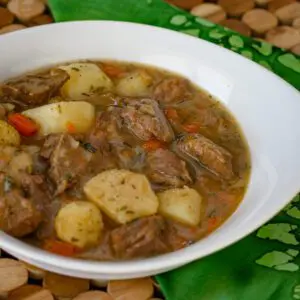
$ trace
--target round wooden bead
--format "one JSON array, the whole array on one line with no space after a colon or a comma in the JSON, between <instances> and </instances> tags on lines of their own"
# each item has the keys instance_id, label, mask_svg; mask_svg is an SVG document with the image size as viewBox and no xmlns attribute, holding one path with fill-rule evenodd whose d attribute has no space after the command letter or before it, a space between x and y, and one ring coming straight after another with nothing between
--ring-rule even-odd
<instances>
[{"instance_id":1,"label":"round wooden bead","mask_svg":"<svg viewBox=\"0 0 300 300\"><path fill-rule=\"evenodd\" d=\"M204 1L202 0L165 0L169 3L184 9L189 10L193 8L193 7L202 3Z\"/></svg>"},{"instance_id":2,"label":"round wooden bead","mask_svg":"<svg viewBox=\"0 0 300 300\"><path fill-rule=\"evenodd\" d=\"M300 4L299 2L295 2L290 4L289 4L280 8L275 11L275 14L278 18L282 24L288 25L292 24L293 20L300 17Z\"/></svg>"},{"instance_id":3,"label":"round wooden bead","mask_svg":"<svg viewBox=\"0 0 300 300\"><path fill-rule=\"evenodd\" d=\"M104 292L100 291L90 291L88 292L79 294L78 296L73 299L74 300L114 300L110 295Z\"/></svg>"},{"instance_id":4,"label":"round wooden bead","mask_svg":"<svg viewBox=\"0 0 300 300\"><path fill-rule=\"evenodd\" d=\"M273 28L277 26L278 22L277 18L271 13L268 11L264 9L254 9L245 13L242 19L242 22L249 26L253 32L260 35L265 33Z\"/></svg>"},{"instance_id":5,"label":"round wooden bead","mask_svg":"<svg viewBox=\"0 0 300 300\"><path fill-rule=\"evenodd\" d=\"M300 43L294 46L290 49L292 53L293 52L295 54L300 55Z\"/></svg>"},{"instance_id":6,"label":"round wooden bead","mask_svg":"<svg viewBox=\"0 0 300 300\"><path fill-rule=\"evenodd\" d=\"M70 277L57 274L49 272L46 272L44 278L43 282L43 286L48 289L52 292L54 296L62 298L72 298L76 296L80 293L85 292L89 290L89 280Z\"/></svg>"},{"instance_id":7,"label":"round wooden bead","mask_svg":"<svg viewBox=\"0 0 300 300\"><path fill-rule=\"evenodd\" d=\"M254 0L218 0L218 4L223 7L223 8L227 13L230 16L238 17L240 16L247 11L252 9L255 5Z\"/></svg>"},{"instance_id":8,"label":"round wooden bead","mask_svg":"<svg viewBox=\"0 0 300 300\"><path fill-rule=\"evenodd\" d=\"M251 31L248 25L247 25L240 21L236 19L227 19L220 23L223 25L223 26L240 33L241 34L245 36L249 36L251 35Z\"/></svg>"},{"instance_id":9,"label":"round wooden bead","mask_svg":"<svg viewBox=\"0 0 300 300\"><path fill-rule=\"evenodd\" d=\"M1 258L0 261L0 292L9 292L27 283L28 279L28 273L23 263L19 262L19 261L11 259Z\"/></svg>"},{"instance_id":10,"label":"round wooden bead","mask_svg":"<svg viewBox=\"0 0 300 300\"><path fill-rule=\"evenodd\" d=\"M300 27L300 18L297 18L293 20L292 26L295 28L299 29Z\"/></svg>"},{"instance_id":11,"label":"round wooden bead","mask_svg":"<svg viewBox=\"0 0 300 300\"><path fill-rule=\"evenodd\" d=\"M27 27L21 24L12 24L10 25L5 26L0 29L0 35L3 34L19 30L24 29Z\"/></svg>"},{"instance_id":12,"label":"round wooden bead","mask_svg":"<svg viewBox=\"0 0 300 300\"><path fill-rule=\"evenodd\" d=\"M278 9L282 7L291 3L296 2L296 0L272 0L272 1L268 3L267 7L269 11L273 13Z\"/></svg>"},{"instance_id":13,"label":"round wooden bead","mask_svg":"<svg viewBox=\"0 0 300 300\"><path fill-rule=\"evenodd\" d=\"M108 284L108 288L107 290L114 300L131 300L133 299L146 300L152 297L154 290L152 282L150 278L142 278L140 279L123 280L117 281L110 281Z\"/></svg>"},{"instance_id":14,"label":"round wooden bead","mask_svg":"<svg viewBox=\"0 0 300 300\"><path fill-rule=\"evenodd\" d=\"M52 23L53 21L52 17L49 15L44 14L37 16L30 20L30 24L28 25L32 26L43 25Z\"/></svg>"},{"instance_id":15,"label":"round wooden bead","mask_svg":"<svg viewBox=\"0 0 300 300\"><path fill-rule=\"evenodd\" d=\"M274 0L255 0L255 4L260 7L264 7L269 3Z\"/></svg>"},{"instance_id":16,"label":"round wooden bead","mask_svg":"<svg viewBox=\"0 0 300 300\"><path fill-rule=\"evenodd\" d=\"M14 15L7 9L3 7L0 7L0 28L10 24L12 23L14 19Z\"/></svg>"},{"instance_id":17,"label":"round wooden bead","mask_svg":"<svg viewBox=\"0 0 300 300\"><path fill-rule=\"evenodd\" d=\"M291 27L285 26L281 26L273 29L267 32L266 36L266 40L271 43L278 47L289 49L296 45L300 42L300 32L296 29Z\"/></svg>"},{"instance_id":18,"label":"round wooden bead","mask_svg":"<svg viewBox=\"0 0 300 300\"><path fill-rule=\"evenodd\" d=\"M204 18L210 21L215 23L219 23L226 19L226 13L223 8L219 5L212 3L203 3L205 4L201 4L192 8L191 13L191 14L199 17Z\"/></svg>"},{"instance_id":19,"label":"round wooden bead","mask_svg":"<svg viewBox=\"0 0 300 300\"><path fill-rule=\"evenodd\" d=\"M49 290L48 290L36 285L25 285L13 291L9 296L7 300L54 300L53 296L52 295Z\"/></svg>"},{"instance_id":20,"label":"round wooden bead","mask_svg":"<svg viewBox=\"0 0 300 300\"><path fill-rule=\"evenodd\" d=\"M42 1L38 0L10 0L8 4L7 5L8 10L13 14L20 20L23 21L27 21L43 13L46 7L44 3Z\"/></svg>"}]
</instances>

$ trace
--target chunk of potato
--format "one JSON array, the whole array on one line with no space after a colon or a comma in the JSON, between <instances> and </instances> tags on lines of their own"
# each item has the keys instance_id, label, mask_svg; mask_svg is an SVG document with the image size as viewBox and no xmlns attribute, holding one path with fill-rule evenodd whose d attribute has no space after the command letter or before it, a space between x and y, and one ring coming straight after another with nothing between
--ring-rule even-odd
<instances>
[{"instance_id":1,"label":"chunk of potato","mask_svg":"<svg viewBox=\"0 0 300 300\"><path fill-rule=\"evenodd\" d=\"M91 63L72 63L65 66L61 66L58 68L65 70L69 74L70 78L63 86L61 89L61 93L63 97L69 98L73 100L77 100L82 99L91 95L94 91L99 90L107 91L112 90L113 84L109 77L102 71L100 67L95 64Z\"/></svg>"},{"instance_id":2,"label":"chunk of potato","mask_svg":"<svg viewBox=\"0 0 300 300\"><path fill-rule=\"evenodd\" d=\"M19 151L14 154L14 155L9 164L8 168L7 173L10 177L14 179L14 183L21 184L25 173L30 174L32 173L33 165L33 160L32 156L28 153L23 151Z\"/></svg>"},{"instance_id":3,"label":"chunk of potato","mask_svg":"<svg viewBox=\"0 0 300 300\"><path fill-rule=\"evenodd\" d=\"M41 135L46 135L54 133L61 133L70 131L70 127L73 133L84 133L88 131L94 122L95 116L95 110L94 106L87 102L81 101L74 101L70 102L62 102L49 104L45 105L25 111L24 110L23 114L38 123L40 127L40 131L39 131Z\"/></svg>"},{"instance_id":4,"label":"chunk of potato","mask_svg":"<svg viewBox=\"0 0 300 300\"><path fill-rule=\"evenodd\" d=\"M0 144L2 145L19 146L20 144L20 136L16 129L6 122L7 121L0 120Z\"/></svg>"},{"instance_id":5,"label":"chunk of potato","mask_svg":"<svg viewBox=\"0 0 300 300\"><path fill-rule=\"evenodd\" d=\"M119 81L116 87L116 90L118 94L122 96L139 97L145 96L149 95L150 91L149 87L150 87L152 83L152 79L145 71L139 70L141 71L135 71L128 74Z\"/></svg>"},{"instance_id":6,"label":"chunk of potato","mask_svg":"<svg viewBox=\"0 0 300 300\"><path fill-rule=\"evenodd\" d=\"M93 202L114 221L120 224L124 224L138 218L156 214L158 207L158 200L155 194L152 190L149 182L146 176L125 170L108 170L99 174L87 182L84 187L84 191L88 199Z\"/></svg>"},{"instance_id":7,"label":"chunk of potato","mask_svg":"<svg viewBox=\"0 0 300 300\"><path fill-rule=\"evenodd\" d=\"M200 223L201 213L201 208L202 198L196 190L186 187L183 188L171 189L158 194L159 204L159 213L164 216L187 225L195 226Z\"/></svg>"},{"instance_id":8,"label":"chunk of potato","mask_svg":"<svg viewBox=\"0 0 300 300\"><path fill-rule=\"evenodd\" d=\"M74 201L62 207L59 211L55 219L55 228L57 235L61 240L72 244L78 247L83 248L87 246L91 246L96 245L99 240L103 228L103 224L102 217L101 213L97 206L92 203L85 201Z\"/></svg>"}]
</instances>

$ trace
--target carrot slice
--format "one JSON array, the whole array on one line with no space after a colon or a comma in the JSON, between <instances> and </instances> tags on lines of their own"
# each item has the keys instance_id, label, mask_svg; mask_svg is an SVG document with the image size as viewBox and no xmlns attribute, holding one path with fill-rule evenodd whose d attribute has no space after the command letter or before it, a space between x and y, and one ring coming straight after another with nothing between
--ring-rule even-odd
<instances>
[{"instance_id":1,"label":"carrot slice","mask_svg":"<svg viewBox=\"0 0 300 300\"><path fill-rule=\"evenodd\" d=\"M67 243L55 240L46 240L43 248L48 251L52 253L64 256L69 256L67 257L73 256L79 252L79 248Z\"/></svg>"},{"instance_id":2,"label":"carrot slice","mask_svg":"<svg viewBox=\"0 0 300 300\"><path fill-rule=\"evenodd\" d=\"M177 109L171 108L166 108L164 112L165 112L166 117L169 119L173 119L173 120L178 118L178 114L176 110Z\"/></svg>"},{"instance_id":3,"label":"carrot slice","mask_svg":"<svg viewBox=\"0 0 300 300\"><path fill-rule=\"evenodd\" d=\"M73 134L71 133L76 133L76 129L73 123L69 122L68 121L66 125L68 133Z\"/></svg>"},{"instance_id":4,"label":"carrot slice","mask_svg":"<svg viewBox=\"0 0 300 300\"><path fill-rule=\"evenodd\" d=\"M37 133L37 132L39 128L37 124L32 120L25 116L19 113L13 113L8 116L8 123L12 125L21 135L29 137L30 136L32 136Z\"/></svg>"},{"instance_id":5,"label":"carrot slice","mask_svg":"<svg viewBox=\"0 0 300 300\"><path fill-rule=\"evenodd\" d=\"M200 125L197 123L190 123L192 124L187 124L183 125L183 128L186 132L191 133L197 133L199 131Z\"/></svg>"},{"instance_id":6,"label":"carrot slice","mask_svg":"<svg viewBox=\"0 0 300 300\"><path fill-rule=\"evenodd\" d=\"M160 148L165 148L165 145L161 142L157 140L153 139L148 141L143 144L143 148L148 152L156 150Z\"/></svg>"},{"instance_id":7,"label":"carrot slice","mask_svg":"<svg viewBox=\"0 0 300 300\"><path fill-rule=\"evenodd\" d=\"M216 217L211 217L208 219L208 223L207 230L209 232L211 232L217 228L220 223L220 220Z\"/></svg>"},{"instance_id":8,"label":"carrot slice","mask_svg":"<svg viewBox=\"0 0 300 300\"><path fill-rule=\"evenodd\" d=\"M107 76L112 77L112 78L121 76L124 72L125 71L121 68L115 65L109 64L102 64L102 69Z\"/></svg>"}]
</instances>

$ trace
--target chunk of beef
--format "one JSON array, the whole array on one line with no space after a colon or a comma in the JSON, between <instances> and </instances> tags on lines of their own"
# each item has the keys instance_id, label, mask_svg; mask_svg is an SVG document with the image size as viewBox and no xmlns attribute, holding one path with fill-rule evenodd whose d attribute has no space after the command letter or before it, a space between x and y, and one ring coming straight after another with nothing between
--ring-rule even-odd
<instances>
[{"instance_id":1,"label":"chunk of beef","mask_svg":"<svg viewBox=\"0 0 300 300\"><path fill-rule=\"evenodd\" d=\"M150 140L151 138L155 138L160 141L165 142L171 142L174 138L174 134L172 129L165 116L159 107L156 101L149 99L123 99L121 102L122 108L120 114L120 116L126 128L134 135L141 140L146 141Z\"/></svg>"},{"instance_id":2,"label":"chunk of beef","mask_svg":"<svg viewBox=\"0 0 300 300\"><path fill-rule=\"evenodd\" d=\"M175 251L183 248L195 242L204 237L207 233L207 228L204 226L197 226L193 227L185 225L181 223L170 220L166 221L168 230L167 228L166 240L172 249L172 251Z\"/></svg>"},{"instance_id":3,"label":"chunk of beef","mask_svg":"<svg viewBox=\"0 0 300 300\"><path fill-rule=\"evenodd\" d=\"M117 117L114 109L99 113L97 117L95 126L89 134L87 141L95 148L100 150L105 151L109 150L108 142L114 142L123 141L118 131L117 121Z\"/></svg>"},{"instance_id":4,"label":"chunk of beef","mask_svg":"<svg viewBox=\"0 0 300 300\"><path fill-rule=\"evenodd\" d=\"M7 102L11 102L16 104L22 107L26 106L35 105L39 105L44 103L48 101L52 96L56 94L62 85L69 79L69 75L64 70L58 69L54 69L47 73L34 75L29 75L6 82L2 87L2 91L3 97Z\"/></svg>"},{"instance_id":5,"label":"chunk of beef","mask_svg":"<svg viewBox=\"0 0 300 300\"><path fill-rule=\"evenodd\" d=\"M210 140L200 134L191 134L182 136L176 143L174 149L178 154L187 159L192 160L199 162L202 166L215 175L224 179L229 179L233 178L234 174L232 164L232 157L231 153L222 147L216 144Z\"/></svg>"},{"instance_id":6,"label":"chunk of beef","mask_svg":"<svg viewBox=\"0 0 300 300\"><path fill-rule=\"evenodd\" d=\"M88 136L87 140L96 151L93 160L90 164L92 168L101 171L113 168L118 168L136 170L141 168L141 162L143 159L143 155L138 147L131 147L126 141L127 138L126 133L121 134L117 118L119 111L113 108L99 114L96 120L96 124Z\"/></svg>"},{"instance_id":7,"label":"chunk of beef","mask_svg":"<svg viewBox=\"0 0 300 300\"><path fill-rule=\"evenodd\" d=\"M18 237L22 237L31 233L37 229L42 219L42 215L31 200L24 197L21 190L14 188L10 190L10 186L7 186L8 182L5 182L7 179L6 175L2 174L0 176L1 193L0 198L0 229L13 236Z\"/></svg>"},{"instance_id":8,"label":"chunk of beef","mask_svg":"<svg viewBox=\"0 0 300 300\"><path fill-rule=\"evenodd\" d=\"M71 135L67 134L59 134L54 136L50 135L45 142L44 146L41 152L41 155L46 158L49 158L50 166L48 173L50 178L56 186L56 190L55 195L62 193L66 189L73 185L76 181L78 175L82 173L85 169L92 156L91 152L87 151L82 147L81 147L79 142L74 139Z\"/></svg>"},{"instance_id":9,"label":"chunk of beef","mask_svg":"<svg viewBox=\"0 0 300 300\"><path fill-rule=\"evenodd\" d=\"M139 258L152 256L168 252L169 250L164 238L165 234L166 226L165 222L163 218L159 216L152 216L150 217L142 218L125 225L119 227L113 230L110 237L111 241L111 245L114 252L117 258L122 259Z\"/></svg>"},{"instance_id":10,"label":"chunk of beef","mask_svg":"<svg viewBox=\"0 0 300 300\"><path fill-rule=\"evenodd\" d=\"M184 79L178 78L166 78L168 79L163 79L154 89L153 95L155 99L159 102L163 104L170 104L183 101L188 100L190 99L192 94L190 85L188 81Z\"/></svg>"},{"instance_id":11,"label":"chunk of beef","mask_svg":"<svg viewBox=\"0 0 300 300\"><path fill-rule=\"evenodd\" d=\"M116 259L116 258L112 250L112 248L110 242L110 234L106 233L103 238L101 244L97 247L87 250L79 254L78 257L80 258L92 260L111 261Z\"/></svg>"},{"instance_id":12,"label":"chunk of beef","mask_svg":"<svg viewBox=\"0 0 300 300\"><path fill-rule=\"evenodd\" d=\"M51 190L49 187L49 183L47 183L45 177L41 175L29 175L25 174L22 179L21 186L27 198L30 198L31 202L35 205L36 209L44 215L45 215L45 210L46 206L50 204L52 200L51 194Z\"/></svg>"},{"instance_id":13,"label":"chunk of beef","mask_svg":"<svg viewBox=\"0 0 300 300\"><path fill-rule=\"evenodd\" d=\"M158 149L148 153L146 159L147 160L145 173L152 183L156 184L165 188L170 187L182 187L187 184L191 183L191 178L186 167L186 163L182 160L175 154L169 150L165 149Z\"/></svg>"}]
</instances>

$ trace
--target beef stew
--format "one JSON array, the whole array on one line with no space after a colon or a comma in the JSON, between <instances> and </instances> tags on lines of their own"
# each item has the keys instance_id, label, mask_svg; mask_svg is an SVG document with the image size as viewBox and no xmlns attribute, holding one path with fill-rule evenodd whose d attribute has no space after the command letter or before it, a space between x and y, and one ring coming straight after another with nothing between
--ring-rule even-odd
<instances>
[{"instance_id":1,"label":"beef stew","mask_svg":"<svg viewBox=\"0 0 300 300\"><path fill-rule=\"evenodd\" d=\"M250 171L250 158L247 144L237 122L221 103L183 77L161 69L139 64L110 61L81 61L57 66L27 74L0 84L0 229L24 241L56 254L93 260L123 260L149 257L177 250L192 244L217 229L235 210L241 201L247 188Z\"/></svg>"}]
</instances>

